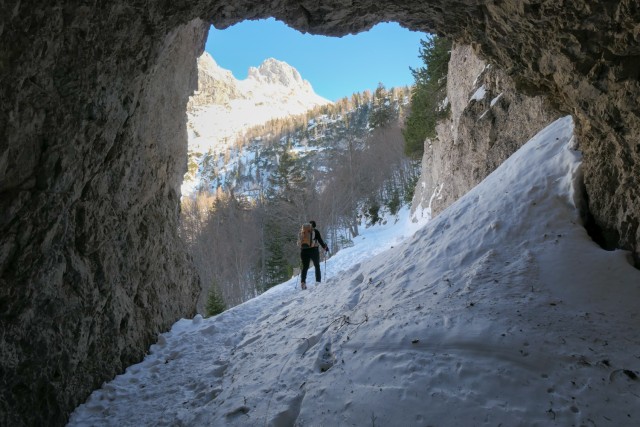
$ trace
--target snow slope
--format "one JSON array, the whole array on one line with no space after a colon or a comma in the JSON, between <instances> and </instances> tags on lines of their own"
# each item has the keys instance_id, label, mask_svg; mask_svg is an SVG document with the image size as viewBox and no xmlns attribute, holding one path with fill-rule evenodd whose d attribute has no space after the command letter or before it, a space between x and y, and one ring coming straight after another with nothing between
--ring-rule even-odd
<instances>
[{"instance_id":1,"label":"snow slope","mask_svg":"<svg viewBox=\"0 0 640 427\"><path fill-rule=\"evenodd\" d=\"M368 231L353 248L340 252L327 262L328 280L307 292L296 289L297 277L244 304L213 318L182 319L153 346L145 359L99 389L73 413L69 426L135 425L238 426L626 426L640 425L640 339L637 334L640 273L629 264L626 251L605 252L590 240L581 224L576 206L579 202L580 154L573 150L572 120L566 116L542 131L477 187L414 233L407 221Z\"/></svg>"}]
</instances>

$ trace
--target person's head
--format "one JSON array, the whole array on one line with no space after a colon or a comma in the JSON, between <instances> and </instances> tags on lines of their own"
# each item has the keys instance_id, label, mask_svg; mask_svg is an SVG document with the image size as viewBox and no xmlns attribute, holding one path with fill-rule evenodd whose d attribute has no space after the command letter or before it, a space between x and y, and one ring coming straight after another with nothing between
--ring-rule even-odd
<instances>
[{"instance_id":1,"label":"person's head","mask_svg":"<svg viewBox=\"0 0 640 427\"><path fill-rule=\"evenodd\" d=\"M316 222L312 220L310 221L309 222L315 230L316 226Z\"/></svg>"}]
</instances>

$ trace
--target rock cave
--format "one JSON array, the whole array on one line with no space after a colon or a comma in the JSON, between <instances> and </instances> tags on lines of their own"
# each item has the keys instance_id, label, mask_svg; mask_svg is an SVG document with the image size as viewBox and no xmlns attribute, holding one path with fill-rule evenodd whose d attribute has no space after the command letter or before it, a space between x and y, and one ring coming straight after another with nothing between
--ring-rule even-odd
<instances>
[{"instance_id":1,"label":"rock cave","mask_svg":"<svg viewBox=\"0 0 640 427\"><path fill-rule=\"evenodd\" d=\"M185 2L118 1L109 3L56 1L35 5L13 0L3 4L0 22L0 129L4 130L0 146L0 328L0 425L64 425L69 415L95 388L141 358L160 332L167 330L178 318L194 315L199 283L177 232L181 180L187 164L186 104L197 83L196 59L203 50L210 24L222 29L243 20L276 17L299 31L335 36L365 31L378 22L393 21L413 30L435 33L472 46L477 53L509 74L522 94L543 95L559 112L574 116L579 147L584 152L584 175L592 219L612 247L640 252L640 7L635 1L467 0L403 0L394 2L327 0L316 1L294 0L257 2L204 0Z\"/></svg>"}]
</instances>

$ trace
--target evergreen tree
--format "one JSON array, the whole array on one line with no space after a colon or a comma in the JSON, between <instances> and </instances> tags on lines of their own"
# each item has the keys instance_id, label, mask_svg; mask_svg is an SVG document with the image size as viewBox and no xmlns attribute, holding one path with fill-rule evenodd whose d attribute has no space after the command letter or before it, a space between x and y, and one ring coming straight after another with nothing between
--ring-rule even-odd
<instances>
[{"instance_id":1,"label":"evergreen tree","mask_svg":"<svg viewBox=\"0 0 640 427\"><path fill-rule=\"evenodd\" d=\"M444 38L433 36L425 40L420 40L419 56L425 65L416 69L411 69L415 82L414 88L411 99L410 112L405 122L403 133L405 140L405 153L411 157L418 158L422 156L424 149L424 142L426 138L435 137L435 128L437 121L448 114L448 107L444 108L442 104L446 96L446 78L448 70L448 63L450 58L451 42Z\"/></svg>"},{"instance_id":2,"label":"evergreen tree","mask_svg":"<svg viewBox=\"0 0 640 427\"><path fill-rule=\"evenodd\" d=\"M402 205L399 191L396 187L390 188L390 194L388 199L385 204L388 209L390 214L395 215L400 209Z\"/></svg>"},{"instance_id":3,"label":"evergreen tree","mask_svg":"<svg viewBox=\"0 0 640 427\"><path fill-rule=\"evenodd\" d=\"M409 204L411 203L415 192L415 189L418 183L419 179L419 173L416 173L408 177L408 178L405 182L403 187L404 193L403 199L404 203ZM414 169L418 171L420 170L420 164L417 162Z\"/></svg>"},{"instance_id":4,"label":"evergreen tree","mask_svg":"<svg viewBox=\"0 0 640 427\"><path fill-rule=\"evenodd\" d=\"M223 312L226 310L226 305L223 299L218 290L218 286L215 280L209 290L208 297L206 305L206 312L207 316L214 316Z\"/></svg>"},{"instance_id":5,"label":"evergreen tree","mask_svg":"<svg viewBox=\"0 0 640 427\"><path fill-rule=\"evenodd\" d=\"M284 240L277 226L271 233L267 245L268 257L266 261L266 277L264 283L264 290L266 290L289 279L292 274L292 268L285 256L284 245Z\"/></svg>"},{"instance_id":6,"label":"evergreen tree","mask_svg":"<svg viewBox=\"0 0 640 427\"><path fill-rule=\"evenodd\" d=\"M283 151L279 155L277 168L269 178L270 188L270 196L273 197L279 195L287 198L289 193L304 186L306 178L300 162L290 151L290 147L285 147Z\"/></svg>"},{"instance_id":7,"label":"evergreen tree","mask_svg":"<svg viewBox=\"0 0 640 427\"><path fill-rule=\"evenodd\" d=\"M374 225L381 221L380 214L380 205L376 197L372 196L367 199L365 210L365 216L367 217L369 225Z\"/></svg>"},{"instance_id":8,"label":"evergreen tree","mask_svg":"<svg viewBox=\"0 0 640 427\"><path fill-rule=\"evenodd\" d=\"M390 95L382 83L379 83L374 95L373 102L373 109L369 114L369 123L372 128L383 128L388 126L391 122L395 115L395 113L390 99Z\"/></svg>"}]
</instances>

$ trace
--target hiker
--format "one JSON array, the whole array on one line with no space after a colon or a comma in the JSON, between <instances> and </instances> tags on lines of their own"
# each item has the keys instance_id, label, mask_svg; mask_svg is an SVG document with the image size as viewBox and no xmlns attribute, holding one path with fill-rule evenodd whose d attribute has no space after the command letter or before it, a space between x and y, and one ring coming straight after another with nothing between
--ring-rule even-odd
<instances>
[{"instance_id":1,"label":"hiker","mask_svg":"<svg viewBox=\"0 0 640 427\"><path fill-rule=\"evenodd\" d=\"M301 289L307 289L306 282L306 278L309 267L310 261L314 262L316 284L321 283L321 273L319 247L322 247L327 253L329 250L327 245L323 240L320 233L316 228L316 221L309 221L309 223L303 225L300 238L300 245L301 251L300 255L302 263L301 280Z\"/></svg>"}]
</instances>

